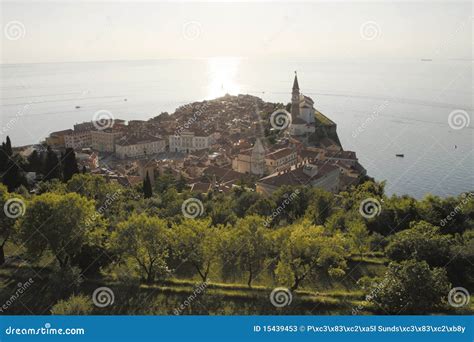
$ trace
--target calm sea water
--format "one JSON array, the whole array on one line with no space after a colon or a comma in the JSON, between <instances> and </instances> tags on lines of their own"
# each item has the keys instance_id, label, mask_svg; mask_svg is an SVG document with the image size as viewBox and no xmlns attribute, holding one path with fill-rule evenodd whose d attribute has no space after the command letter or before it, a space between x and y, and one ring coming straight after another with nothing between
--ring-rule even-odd
<instances>
[{"instance_id":1,"label":"calm sea water","mask_svg":"<svg viewBox=\"0 0 474 342\"><path fill-rule=\"evenodd\" d=\"M102 109L111 111L116 118L129 119L147 119L165 111L172 112L177 106L194 101L217 97L227 92L233 94L253 94L267 101L289 102L294 69L298 71L301 91L312 97L317 108L337 123L339 136L344 148L355 151L370 175L379 180L387 180L387 193L408 194L419 198L428 193L446 196L474 189L474 134L472 61L452 60L435 61L403 60L366 61L295 60L248 60L217 58L208 60L177 60L1 65L0 100L2 141L8 133L15 146L36 143L53 131L69 128L75 123L91 120L95 112ZM467 126L462 120L454 122L462 129L453 129L447 121L452 111L462 119L471 121ZM396 158L399 153L405 154L405 158Z\"/></svg>"}]
</instances>

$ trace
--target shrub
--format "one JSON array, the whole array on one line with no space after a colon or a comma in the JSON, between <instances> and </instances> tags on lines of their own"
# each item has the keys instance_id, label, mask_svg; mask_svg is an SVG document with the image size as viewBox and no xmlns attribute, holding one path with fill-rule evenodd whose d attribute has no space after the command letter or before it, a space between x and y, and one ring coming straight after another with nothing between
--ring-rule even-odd
<instances>
[{"instance_id":1,"label":"shrub","mask_svg":"<svg viewBox=\"0 0 474 342\"><path fill-rule=\"evenodd\" d=\"M52 307L51 312L54 315L88 315L92 313L93 307L92 303L89 297L82 295L74 295L65 300L61 300Z\"/></svg>"},{"instance_id":2,"label":"shrub","mask_svg":"<svg viewBox=\"0 0 474 342\"><path fill-rule=\"evenodd\" d=\"M424 261L409 260L401 263L391 263L385 276L377 286L377 294L373 298L373 302L379 305L383 312L390 314L399 314L412 313L420 314L434 311L441 308L443 304L443 299L448 294L450 287L447 277L446 272L443 268L430 268L428 264Z\"/></svg>"}]
</instances>

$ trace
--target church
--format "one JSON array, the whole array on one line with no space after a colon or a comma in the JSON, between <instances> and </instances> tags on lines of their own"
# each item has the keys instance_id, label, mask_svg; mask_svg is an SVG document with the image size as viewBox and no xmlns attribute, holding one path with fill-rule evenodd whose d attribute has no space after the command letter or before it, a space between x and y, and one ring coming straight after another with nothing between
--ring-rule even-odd
<instances>
[{"instance_id":1,"label":"church","mask_svg":"<svg viewBox=\"0 0 474 342\"><path fill-rule=\"evenodd\" d=\"M261 176L285 170L296 164L298 156L294 148L287 147L276 150L266 149L263 144L260 138L257 138L253 147L245 150L241 150L232 162L232 169L237 172ZM291 106L291 123L288 129L290 135L297 140L304 140L306 136L315 133L315 119L316 111L314 107L314 102L311 98L300 93L297 75L295 71L295 76L292 89Z\"/></svg>"},{"instance_id":2,"label":"church","mask_svg":"<svg viewBox=\"0 0 474 342\"><path fill-rule=\"evenodd\" d=\"M295 136L303 136L309 134L315 133L315 115L316 111L314 107L314 101L310 97L303 95L300 91L296 71L295 74L292 90L291 105L291 124L289 130L290 135Z\"/></svg>"}]
</instances>

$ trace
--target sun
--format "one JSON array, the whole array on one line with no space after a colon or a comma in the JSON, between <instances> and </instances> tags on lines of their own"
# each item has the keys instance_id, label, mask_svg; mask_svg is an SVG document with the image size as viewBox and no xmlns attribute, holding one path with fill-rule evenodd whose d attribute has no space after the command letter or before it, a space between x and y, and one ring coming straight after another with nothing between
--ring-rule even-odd
<instances>
[{"instance_id":1,"label":"sun","mask_svg":"<svg viewBox=\"0 0 474 342\"><path fill-rule=\"evenodd\" d=\"M239 68L241 60L237 57L216 57L208 59L208 77L209 81L208 85L207 98L211 99L213 98L220 97L227 94L237 95L240 91L240 86L236 80L236 78Z\"/></svg>"}]
</instances>

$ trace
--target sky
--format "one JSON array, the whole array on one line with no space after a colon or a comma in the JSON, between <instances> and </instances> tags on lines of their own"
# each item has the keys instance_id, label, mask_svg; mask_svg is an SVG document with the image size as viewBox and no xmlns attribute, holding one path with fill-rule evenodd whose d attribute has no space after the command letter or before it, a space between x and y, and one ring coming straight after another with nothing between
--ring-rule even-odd
<instances>
[{"instance_id":1,"label":"sky","mask_svg":"<svg viewBox=\"0 0 474 342\"><path fill-rule=\"evenodd\" d=\"M219 1L214 2L102 1L4 1L0 2L2 34L1 41L1 63L27 63L185 58L204 58L220 56L232 56L244 58L392 58L421 58L430 57L471 59L473 45L472 32L473 16L471 3L458 1L370 1L315 1L300 3L289 1L239 2Z\"/></svg>"}]
</instances>

